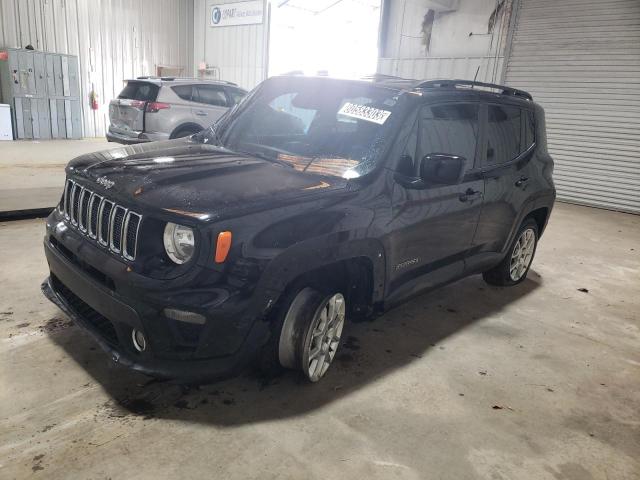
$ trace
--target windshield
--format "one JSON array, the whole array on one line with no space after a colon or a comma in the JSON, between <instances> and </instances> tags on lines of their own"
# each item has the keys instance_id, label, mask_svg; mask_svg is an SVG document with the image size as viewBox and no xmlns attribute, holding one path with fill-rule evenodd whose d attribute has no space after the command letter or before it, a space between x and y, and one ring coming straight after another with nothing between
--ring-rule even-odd
<instances>
[{"instance_id":1,"label":"windshield","mask_svg":"<svg viewBox=\"0 0 640 480\"><path fill-rule=\"evenodd\" d=\"M398 92L364 83L322 78L276 77L264 82L243 102L205 135L203 141L214 143L231 150L260 157L305 172L348 178L355 178L369 172L375 165L377 155L388 131L397 101Z\"/></svg>"}]
</instances>

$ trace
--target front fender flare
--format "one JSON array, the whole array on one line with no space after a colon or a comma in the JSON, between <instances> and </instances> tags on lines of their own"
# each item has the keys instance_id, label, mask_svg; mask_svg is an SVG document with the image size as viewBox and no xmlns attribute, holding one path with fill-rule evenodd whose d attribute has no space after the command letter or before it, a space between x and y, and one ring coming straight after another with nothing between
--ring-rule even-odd
<instances>
[{"instance_id":1,"label":"front fender flare","mask_svg":"<svg viewBox=\"0 0 640 480\"><path fill-rule=\"evenodd\" d=\"M271 293L271 296L279 296L291 282L304 273L342 261L358 258L366 258L371 262L373 270L373 286L372 299L375 303L383 300L385 281L385 266L386 258L382 243L378 239L369 238L349 240L347 231L298 243L284 250L267 265L258 284L258 290Z\"/></svg>"}]
</instances>

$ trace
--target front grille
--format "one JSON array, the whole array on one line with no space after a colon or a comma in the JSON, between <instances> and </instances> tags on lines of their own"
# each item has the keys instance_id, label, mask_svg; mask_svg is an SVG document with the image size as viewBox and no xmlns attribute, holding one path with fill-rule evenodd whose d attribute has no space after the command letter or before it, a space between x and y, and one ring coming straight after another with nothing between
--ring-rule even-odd
<instances>
[{"instance_id":1,"label":"front grille","mask_svg":"<svg viewBox=\"0 0 640 480\"><path fill-rule=\"evenodd\" d=\"M88 190L83 188L80 195L79 210L78 223L79 229L83 232L87 232L88 216L88 206L91 195L91 192Z\"/></svg>"},{"instance_id":2,"label":"front grille","mask_svg":"<svg viewBox=\"0 0 640 480\"><path fill-rule=\"evenodd\" d=\"M80 200L80 194L82 189L79 185L75 184L72 190L72 201L70 217L71 215L71 221L73 225L77 225L78 223L79 208Z\"/></svg>"},{"instance_id":3,"label":"front grille","mask_svg":"<svg viewBox=\"0 0 640 480\"><path fill-rule=\"evenodd\" d=\"M95 240L101 245L129 260L136 259L138 237L142 216L108 199L97 194L68 178L65 185L63 200L63 212L66 219L82 233Z\"/></svg>"},{"instance_id":4,"label":"front grille","mask_svg":"<svg viewBox=\"0 0 640 480\"><path fill-rule=\"evenodd\" d=\"M110 248L115 252L120 253L122 248L122 234L123 228L124 218L126 214L126 209L120 206L115 206L112 217L112 227L110 231Z\"/></svg>"},{"instance_id":5,"label":"front grille","mask_svg":"<svg viewBox=\"0 0 640 480\"><path fill-rule=\"evenodd\" d=\"M83 319L94 327L100 335L104 338L106 342L112 346L118 346L118 340L117 333L113 324L105 317L91 307L68 288L54 275L51 275L51 283L54 290L65 299L69 306Z\"/></svg>"},{"instance_id":6,"label":"front grille","mask_svg":"<svg viewBox=\"0 0 640 480\"><path fill-rule=\"evenodd\" d=\"M100 205L103 197L95 194L92 194L89 204L89 209L88 232L90 237L94 239L98 238L97 237L98 216Z\"/></svg>"},{"instance_id":7,"label":"front grille","mask_svg":"<svg viewBox=\"0 0 640 480\"><path fill-rule=\"evenodd\" d=\"M111 216L114 204L114 203L109 200L103 199L99 213L99 223L98 238L100 243L106 246L108 245L109 233L109 227L111 223Z\"/></svg>"}]
</instances>

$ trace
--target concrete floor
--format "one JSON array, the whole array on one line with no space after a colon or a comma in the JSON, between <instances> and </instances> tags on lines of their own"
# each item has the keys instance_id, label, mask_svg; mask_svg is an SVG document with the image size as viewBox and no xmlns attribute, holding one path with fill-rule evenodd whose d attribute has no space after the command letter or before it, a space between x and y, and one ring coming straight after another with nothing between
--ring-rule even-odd
<instances>
[{"instance_id":1,"label":"concrete floor","mask_svg":"<svg viewBox=\"0 0 640 480\"><path fill-rule=\"evenodd\" d=\"M67 163L78 155L122 146L118 144L107 143L105 138L87 138L82 140L22 141L10 141L0 142L0 212L45 208L55 206L59 201L64 185L65 174L64 169Z\"/></svg>"},{"instance_id":2,"label":"concrete floor","mask_svg":"<svg viewBox=\"0 0 640 480\"><path fill-rule=\"evenodd\" d=\"M561 480L640 479L640 217L558 203L526 283L507 289L488 287L478 275L416 299L372 322L350 325L337 364L322 383L307 385L291 372L268 384L251 374L189 391L114 367L88 337L42 297L38 288L47 271L41 248L43 220L0 223L0 410L0 478L64 479L179 478L259 479L282 478Z\"/></svg>"}]
</instances>

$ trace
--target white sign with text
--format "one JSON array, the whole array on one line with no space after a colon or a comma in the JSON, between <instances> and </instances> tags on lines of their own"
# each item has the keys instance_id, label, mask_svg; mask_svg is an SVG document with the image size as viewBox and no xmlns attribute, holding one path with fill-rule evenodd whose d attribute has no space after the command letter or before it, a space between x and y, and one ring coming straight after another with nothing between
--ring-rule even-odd
<instances>
[{"instance_id":1,"label":"white sign with text","mask_svg":"<svg viewBox=\"0 0 640 480\"><path fill-rule=\"evenodd\" d=\"M210 26L213 27L258 24L263 23L264 11L264 5L263 0L250 1L213 5L210 12Z\"/></svg>"}]
</instances>

